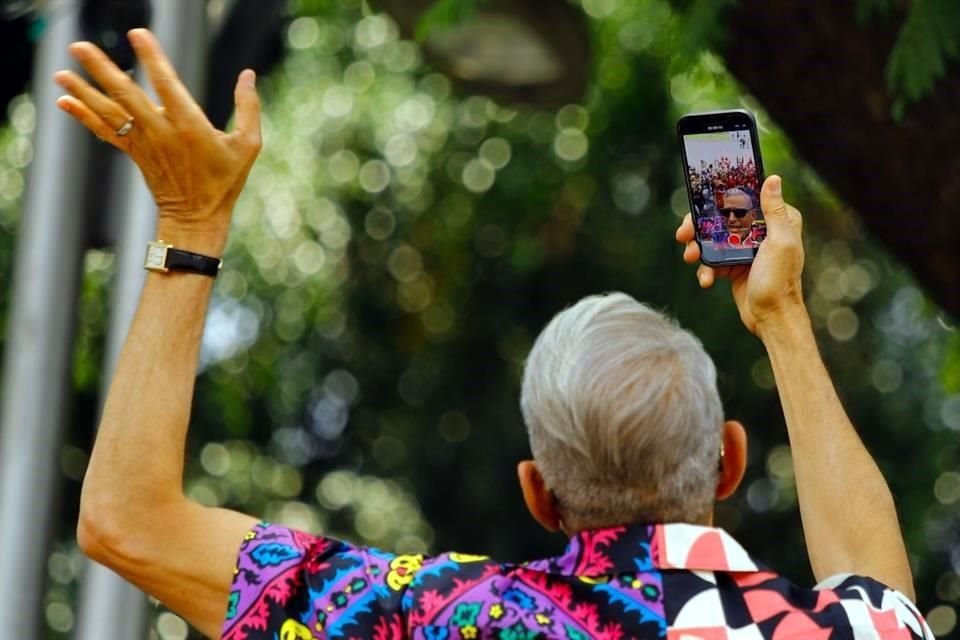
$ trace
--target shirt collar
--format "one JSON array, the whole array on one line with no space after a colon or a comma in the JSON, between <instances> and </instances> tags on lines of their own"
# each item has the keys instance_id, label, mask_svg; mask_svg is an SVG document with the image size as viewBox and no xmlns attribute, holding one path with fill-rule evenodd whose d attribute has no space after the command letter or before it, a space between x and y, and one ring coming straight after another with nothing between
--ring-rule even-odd
<instances>
[{"instance_id":1,"label":"shirt collar","mask_svg":"<svg viewBox=\"0 0 960 640\"><path fill-rule=\"evenodd\" d=\"M596 577L623 572L674 569L697 571L752 572L766 570L761 564L753 560L740 544L722 529L691 524L670 523L666 524L638 524L585 531L572 537L563 555L547 561L552 572L583 577Z\"/></svg>"}]
</instances>

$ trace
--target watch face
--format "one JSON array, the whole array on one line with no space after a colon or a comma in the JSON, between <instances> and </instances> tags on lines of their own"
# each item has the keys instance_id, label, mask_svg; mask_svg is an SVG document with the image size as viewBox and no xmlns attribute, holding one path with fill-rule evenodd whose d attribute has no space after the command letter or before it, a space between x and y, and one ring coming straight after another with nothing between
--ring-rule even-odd
<instances>
[{"instance_id":1,"label":"watch face","mask_svg":"<svg viewBox=\"0 0 960 640\"><path fill-rule=\"evenodd\" d=\"M157 243L149 243L145 264L145 269L156 270L166 271L167 246Z\"/></svg>"}]
</instances>

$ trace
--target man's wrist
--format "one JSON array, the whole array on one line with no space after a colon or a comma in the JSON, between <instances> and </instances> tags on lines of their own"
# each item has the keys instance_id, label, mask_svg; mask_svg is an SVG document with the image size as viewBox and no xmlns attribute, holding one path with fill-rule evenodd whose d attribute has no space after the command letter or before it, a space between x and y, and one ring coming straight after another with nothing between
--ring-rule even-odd
<instances>
[{"instance_id":1,"label":"man's wrist","mask_svg":"<svg viewBox=\"0 0 960 640\"><path fill-rule=\"evenodd\" d=\"M222 257L228 238L229 227L225 225L220 228L212 226L188 226L178 222L162 220L158 221L156 239L179 249L215 258Z\"/></svg>"},{"instance_id":2,"label":"man's wrist","mask_svg":"<svg viewBox=\"0 0 960 640\"><path fill-rule=\"evenodd\" d=\"M756 334L767 349L774 348L780 345L788 345L794 343L798 340L813 335L812 327L809 315L803 302L799 301L790 305L785 306L766 316L756 324Z\"/></svg>"}]
</instances>

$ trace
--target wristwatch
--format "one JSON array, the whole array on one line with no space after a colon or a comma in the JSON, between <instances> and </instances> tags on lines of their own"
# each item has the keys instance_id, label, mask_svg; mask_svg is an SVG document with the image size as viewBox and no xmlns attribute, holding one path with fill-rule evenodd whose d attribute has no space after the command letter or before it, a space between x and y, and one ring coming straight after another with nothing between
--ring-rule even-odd
<instances>
[{"instance_id":1,"label":"wristwatch","mask_svg":"<svg viewBox=\"0 0 960 640\"><path fill-rule=\"evenodd\" d=\"M175 248L159 239L155 242L148 242L144 268L151 271L166 273L172 271L192 273L208 276L213 278L217 277L222 266L222 260L215 258Z\"/></svg>"}]
</instances>

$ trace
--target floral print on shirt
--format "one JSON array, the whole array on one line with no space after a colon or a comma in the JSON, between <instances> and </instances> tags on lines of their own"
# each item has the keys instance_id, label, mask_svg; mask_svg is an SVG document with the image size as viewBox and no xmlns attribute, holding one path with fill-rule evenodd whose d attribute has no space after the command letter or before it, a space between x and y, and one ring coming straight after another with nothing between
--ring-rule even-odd
<instances>
[{"instance_id":1,"label":"floral print on shirt","mask_svg":"<svg viewBox=\"0 0 960 640\"><path fill-rule=\"evenodd\" d=\"M859 638L908 639L933 637L917 610L904 596L866 577L839 575L811 590L798 587L754 560L723 530L686 524L634 525L583 532L572 538L563 555L521 564L500 563L484 556L448 553L433 557L395 554L263 523L249 533L240 550L222 637L228 640L400 639L425 640L523 640L546 639L582 640L673 639L709 640L852 639Z\"/></svg>"}]
</instances>

